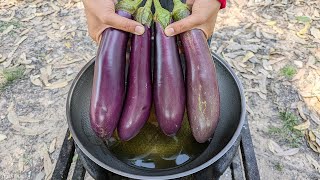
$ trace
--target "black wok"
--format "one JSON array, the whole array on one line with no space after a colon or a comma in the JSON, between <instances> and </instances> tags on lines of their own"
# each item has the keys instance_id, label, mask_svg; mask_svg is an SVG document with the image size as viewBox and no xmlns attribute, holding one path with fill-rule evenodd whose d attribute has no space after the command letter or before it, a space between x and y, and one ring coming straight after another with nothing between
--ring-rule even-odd
<instances>
[{"instance_id":1,"label":"black wok","mask_svg":"<svg viewBox=\"0 0 320 180\"><path fill-rule=\"evenodd\" d=\"M190 162L174 168L166 169L143 169L128 165L120 160L112 154L105 144L93 132L90 126L89 109L92 85L94 65L94 59L87 63L79 73L73 82L67 100L67 105L66 109L68 125L75 143L84 155L89 159L104 169L125 177L136 179L170 179L182 177L198 172L205 169L211 169L210 172L214 172L216 168L221 168L221 164L225 164L222 168L226 168L231 162L231 160L236 151L239 144L240 134L245 118L245 100L241 83L227 63L214 53L213 58L217 68L221 107L220 112L220 118L218 126L207 148L196 158Z\"/></svg>"}]
</instances>

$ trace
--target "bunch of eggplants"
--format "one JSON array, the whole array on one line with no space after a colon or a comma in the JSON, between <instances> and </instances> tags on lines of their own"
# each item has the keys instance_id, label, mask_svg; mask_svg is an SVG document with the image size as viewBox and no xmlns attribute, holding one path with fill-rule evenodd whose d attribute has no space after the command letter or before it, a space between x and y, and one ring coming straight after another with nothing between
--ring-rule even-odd
<instances>
[{"instance_id":1,"label":"bunch of eggplants","mask_svg":"<svg viewBox=\"0 0 320 180\"><path fill-rule=\"evenodd\" d=\"M132 35L127 88L125 84L126 53L129 33L112 28L108 28L103 32L95 63L93 85L90 106L91 129L102 139L109 139L117 128L119 138L124 141L128 141L137 135L149 118L153 99L156 117L160 128L166 136L176 136L182 124L185 108L186 108L193 137L201 144L211 138L218 124L220 108L220 99L215 66L204 34L201 30L195 29L179 35L183 46L186 63L186 83L184 79L177 43L177 37L169 37L165 35L164 30L173 20L178 21L190 15L190 11L187 6L178 0L174 0L174 8L172 14L161 6L159 0L154 0L155 14L151 12L152 0L147 0L143 7L138 8L142 0L122 0L116 5L117 13L121 16L132 19L134 14L136 20L146 27L143 35ZM151 67L151 33L152 18L155 24L155 51L153 77Z\"/></svg>"}]
</instances>

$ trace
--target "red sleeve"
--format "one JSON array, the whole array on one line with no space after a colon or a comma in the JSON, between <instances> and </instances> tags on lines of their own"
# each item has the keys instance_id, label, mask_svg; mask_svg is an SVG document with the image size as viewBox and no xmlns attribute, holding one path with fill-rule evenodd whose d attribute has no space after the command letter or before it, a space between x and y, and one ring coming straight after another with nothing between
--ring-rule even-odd
<instances>
[{"instance_id":1,"label":"red sleeve","mask_svg":"<svg viewBox=\"0 0 320 180\"><path fill-rule=\"evenodd\" d=\"M226 0L218 0L221 4L220 9L222 9L226 7Z\"/></svg>"}]
</instances>

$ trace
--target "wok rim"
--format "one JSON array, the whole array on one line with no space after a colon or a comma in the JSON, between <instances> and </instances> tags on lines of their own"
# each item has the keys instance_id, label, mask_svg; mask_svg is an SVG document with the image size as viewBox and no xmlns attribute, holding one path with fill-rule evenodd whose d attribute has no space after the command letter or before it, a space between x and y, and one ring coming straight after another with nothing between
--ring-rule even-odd
<instances>
[{"instance_id":1,"label":"wok rim","mask_svg":"<svg viewBox=\"0 0 320 180\"><path fill-rule=\"evenodd\" d=\"M104 163L95 157L88 151L86 149L83 145L80 140L77 136L71 124L71 114L70 108L72 96L75 88L78 82L84 73L95 61L95 57L90 60L79 72L73 81L68 94L67 99L66 110L68 127L72 135L72 137L79 148L85 155L95 163L106 170L119 175L130 178L139 179L172 179L184 177L198 172L208 167L214 163L227 153L233 145L239 136L243 127L245 119L246 113L246 104L245 100L243 87L241 82L230 66L230 65L226 63L223 59L216 54L212 52L212 56L223 65L224 65L235 81L239 91L241 103L241 111L240 120L238 124L237 128L231 139L219 153L215 155L215 156L199 166L194 168L187 171L181 172L174 174L168 175L148 176L140 175L124 172L120 170L114 168Z\"/></svg>"}]
</instances>

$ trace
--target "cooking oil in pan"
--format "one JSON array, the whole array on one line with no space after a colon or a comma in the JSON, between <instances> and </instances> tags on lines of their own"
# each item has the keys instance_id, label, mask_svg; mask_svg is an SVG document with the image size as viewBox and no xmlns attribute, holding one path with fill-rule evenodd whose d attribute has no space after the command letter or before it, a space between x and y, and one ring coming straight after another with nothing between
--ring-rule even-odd
<instances>
[{"instance_id":1,"label":"cooking oil in pan","mask_svg":"<svg viewBox=\"0 0 320 180\"><path fill-rule=\"evenodd\" d=\"M141 130L137 136L130 140L125 142L118 139L116 135L115 135L113 140L106 143L109 149L117 158L126 163L130 165L142 168L157 169L164 169L176 167L182 165L191 161L201 154L207 147L209 143L197 143L193 137L189 126L188 121L185 114L182 126L175 137L169 137L164 134L158 126L155 115L154 110L152 110L148 121Z\"/></svg>"}]
</instances>

